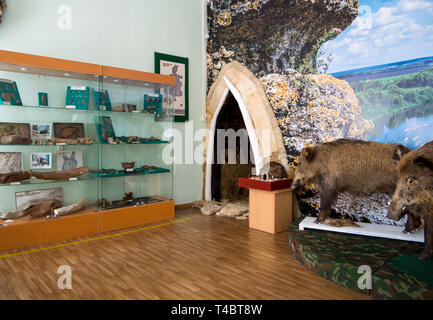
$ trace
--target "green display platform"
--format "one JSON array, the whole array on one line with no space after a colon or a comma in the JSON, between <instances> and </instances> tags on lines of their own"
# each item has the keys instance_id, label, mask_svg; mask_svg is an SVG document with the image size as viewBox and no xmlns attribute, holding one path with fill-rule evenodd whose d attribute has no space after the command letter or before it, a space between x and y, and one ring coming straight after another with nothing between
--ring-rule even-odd
<instances>
[{"instance_id":1,"label":"green display platform","mask_svg":"<svg viewBox=\"0 0 433 320\"><path fill-rule=\"evenodd\" d=\"M419 260L419 255L404 255L398 256L393 258L393 265L397 268L406 273L432 286L433 286L433 259L423 260Z\"/></svg>"},{"instance_id":2,"label":"green display platform","mask_svg":"<svg viewBox=\"0 0 433 320\"><path fill-rule=\"evenodd\" d=\"M289 231L289 248L293 256L306 267L323 277L344 287L370 296L376 299L433 299L433 286L401 270L393 265L393 259L399 257L407 255L419 255L423 248L423 244L410 242L344 234L312 230L299 231L298 227L300 220L293 223ZM358 288L358 281L362 274L357 271L362 264L370 267L372 271L372 290L366 289L362 290Z\"/></svg>"}]
</instances>

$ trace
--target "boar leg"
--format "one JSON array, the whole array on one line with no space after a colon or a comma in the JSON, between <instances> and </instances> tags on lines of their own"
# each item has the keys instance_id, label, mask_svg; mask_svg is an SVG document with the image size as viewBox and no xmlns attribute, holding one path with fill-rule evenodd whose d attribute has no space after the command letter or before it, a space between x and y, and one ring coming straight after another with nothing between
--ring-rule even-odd
<instances>
[{"instance_id":1,"label":"boar leg","mask_svg":"<svg viewBox=\"0 0 433 320\"><path fill-rule=\"evenodd\" d=\"M420 254L419 259L428 259L432 257L433 255L433 216L426 216L425 219L425 227L424 231L425 237L425 246L423 252Z\"/></svg>"},{"instance_id":2,"label":"boar leg","mask_svg":"<svg viewBox=\"0 0 433 320\"><path fill-rule=\"evenodd\" d=\"M420 217L415 216L411 214L408 214L408 218L403 233L410 233L415 230L419 228L421 225L421 221Z\"/></svg>"},{"instance_id":3,"label":"boar leg","mask_svg":"<svg viewBox=\"0 0 433 320\"><path fill-rule=\"evenodd\" d=\"M331 206L336 197L336 193L337 193L335 188L325 187L327 188L320 188L320 208L319 215L315 221L315 223L323 223L325 219L329 217L331 212Z\"/></svg>"}]
</instances>

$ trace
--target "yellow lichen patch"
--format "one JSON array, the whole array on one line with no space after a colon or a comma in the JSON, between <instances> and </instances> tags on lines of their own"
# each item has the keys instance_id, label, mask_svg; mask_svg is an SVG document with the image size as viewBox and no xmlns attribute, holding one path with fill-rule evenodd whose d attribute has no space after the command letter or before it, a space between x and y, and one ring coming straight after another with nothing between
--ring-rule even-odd
<instances>
[{"instance_id":1,"label":"yellow lichen patch","mask_svg":"<svg viewBox=\"0 0 433 320\"><path fill-rule=\"evenodd\" d=\"M217 18L217 23L220 25L225 26L229 26L231 24L232 20L231 15L227 12L223 11L225 12L220 13Z\"/></svg>"},{"instance_id":2,"label":"yellow lichen patch","mask_svg":"<svg viewBox=\"0 0 433 320\"><path fill-rule=\"evenodd\" d=\"M257 10L258 6L260 2L259 0L258 0L252 3L252 5L253 9L256 10Z\"/></svg>"}]
</instances>

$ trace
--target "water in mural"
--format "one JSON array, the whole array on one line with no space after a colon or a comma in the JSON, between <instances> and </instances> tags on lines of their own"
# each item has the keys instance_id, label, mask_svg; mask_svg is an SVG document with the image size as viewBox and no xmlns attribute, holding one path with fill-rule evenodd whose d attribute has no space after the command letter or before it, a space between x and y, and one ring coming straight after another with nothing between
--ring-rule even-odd
<instances>
[{"instance_id":1,"label":"water in mural","mask_svg":"<svg viewBox=\"0 0 433 320\"><path fill-rule=\"evenodd\" d=\"M374 121L375 127L367 138L372 141L399 143L411 148L417 148L429 141L433 140L433 0L399 0L393 1L359 0L359 14L352 24L337 38L324 44L323 49L332 61L327 72L338 78L348 81L359 101L364 118Z\"/></svg>"}]
</instances>

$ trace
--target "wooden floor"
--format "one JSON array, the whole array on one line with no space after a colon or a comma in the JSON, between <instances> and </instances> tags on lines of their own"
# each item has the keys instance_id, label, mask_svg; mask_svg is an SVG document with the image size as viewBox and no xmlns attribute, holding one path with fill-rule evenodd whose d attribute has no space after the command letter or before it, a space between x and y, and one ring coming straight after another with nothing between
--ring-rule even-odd
<instances>
[{"instance_id":1,"label":"wooden floor","mask_svg":"<svg viewBox=\"0 0 433 320\"><path fill-rule=\"evenodd\" d=\"M9 257L0 258L0 299L275 299L279 300L292 299L366 299L367 297L334 284L309 271L290 256L288 249L287 232L275 236L248 228L248 222L213 216L209 217L201 216L196 209L184 209L176 212L176 223L163 225L159 224L154 228L112 237ZM59 290L57 283L60 276L57 272L60 265L69 265L72 269L72 290Z\"/></svg>"}]
</instances>

